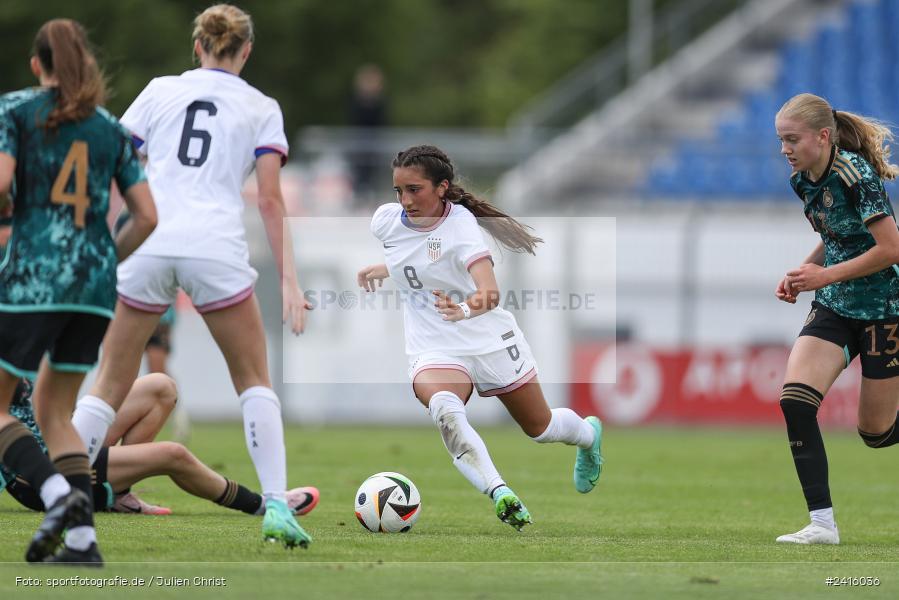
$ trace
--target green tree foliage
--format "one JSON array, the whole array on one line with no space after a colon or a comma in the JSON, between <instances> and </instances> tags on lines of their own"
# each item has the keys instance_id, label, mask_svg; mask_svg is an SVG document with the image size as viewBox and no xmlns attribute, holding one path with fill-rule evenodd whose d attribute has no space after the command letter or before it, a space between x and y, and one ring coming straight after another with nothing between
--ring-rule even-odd
<instances>
[{"instance_id":1,"label":"green tree foliage","mask_svg":"<svg viewBox=\"0 0 899 600\"><path fill-rule=\"evenodd\" d=\"M257 32L256 47L243 75L252 84L281 102L289 131L306 124L343 124L354 71L363 63L378 63L386 74L392 124L400 125L461 126L501 126L510 114L589 55L603 47L625 28L627 2L620 0L248 0L236 3L253 15ZM62 16L77 19L88 28L114 92L108 107L119 115L152 76L178 73L193 67L190 40L192 18L210 3L191 0L86 0L77 4L67 0L4 0L0 5L0 68L3 92L34 83L27 65L34 33L45 20Z\"/></svg>"}]
</instances>

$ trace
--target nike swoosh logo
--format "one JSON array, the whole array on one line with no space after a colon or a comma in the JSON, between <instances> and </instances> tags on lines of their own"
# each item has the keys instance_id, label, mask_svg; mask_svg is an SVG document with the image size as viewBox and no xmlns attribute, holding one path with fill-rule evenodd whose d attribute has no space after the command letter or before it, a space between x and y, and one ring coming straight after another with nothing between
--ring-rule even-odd
<instances>
[{"instance_id":1,"label":"nike swoosh logo","mask_svg":"<svg viewBox=\"0 0 899 600\"><path fill-rule=\"evenodd\" d=\"M524 363L522 363L522 364L519 368L515 370L515 373L518 374L520 373L524 366Z\"/></svg>"},{"instance_id":2,"label":"nike swoosh logo","mask_svg":"<svg viewBox=\"0 0 899 600\"><path fill-rule=\"evenodd\" d=\"M383 246L385 249L392 248L396 247L396 245L392 245L384 244Z\"/></svg>"},{"instance_id":3,"label":"nike swoosh logo","mask_svg":"<svg viewBox=\"0 0 899 600\"><path fill-rule=\"evenodd\" d=\"M455 457L457 461L458 460L467 453L470 452L470 449L468 449L464 451L457 456Z\"/></svg>"},{"instance_id":4,"label":"nike swoosh logo","mask_svg":"<svg viewBox=\"0 0 899 600\"><path fill-rule=\"evenodd\" d=\"M300 511L307 506L312 502L313 498L311 494L306 494L304 500L295 507L294 506L293 512L295 513Z\"/></svg>"}]
</instances>

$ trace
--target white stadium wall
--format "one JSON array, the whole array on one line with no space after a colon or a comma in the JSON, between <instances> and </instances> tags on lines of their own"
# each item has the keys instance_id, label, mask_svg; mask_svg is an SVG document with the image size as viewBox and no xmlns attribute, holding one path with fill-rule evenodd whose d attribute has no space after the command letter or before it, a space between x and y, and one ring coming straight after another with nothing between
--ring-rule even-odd
<instances>
[{"instance_id":1,"label":"white stadium wall","mask_svg":"<svg viewBox=\"0 0 899 600\"><path fill-rule=\"evenodd\" d=\"M609 340L615 334L654 348L741 348L760 343L789 344L802 324L810 298L805 293L796 306L777 302L772 294L779 277L809 254L817 240L798 208L712 211L683 208L616 212L589 218L525 218L547 242L534 257L503 253L496 266L502 290L551 290L596 294L592 310L519 310L516 316L534 351L551 405L569 404L574 374L572 363L575 344ZM429 423L428 415L413 397L406 376L401 314L394 305L388 310L363 309L354 276L363 265L380 261L381 247L368 231L368 218L294 219L292 224L301 283L322 304L324 293L333 293L328 302L310 313L307 332L298 338L274 329L277 288L261 278L257 291L262 305L267 308L270 361L287 418L312 425L333 422ZM198 315L190 309L180 311L173 336L172 374L179 382L181 401L195 419L239 419L240 410L223 361ZM263 274L273 269L256 215L248 211L253 265ZM497 400L487 398L470 402L474 421L483 423L507 421L508 417Z\"/></svg>"}]
</instances>

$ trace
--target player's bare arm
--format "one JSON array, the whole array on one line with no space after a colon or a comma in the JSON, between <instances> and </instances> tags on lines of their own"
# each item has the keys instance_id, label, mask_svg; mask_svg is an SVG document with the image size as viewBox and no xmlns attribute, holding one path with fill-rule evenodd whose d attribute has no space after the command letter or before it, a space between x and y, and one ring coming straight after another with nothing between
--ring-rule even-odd
<instances>
[{"instance_id":1,"label":"player's bare arm","mask_svg":"<svg viewBox=\"0 0 899 600\"><path fill-rule=\"evenodd\" d=\"M276 264L278 268L282 286L282 321L288 323L294 335L302 333L305 326L305 310L311 310L312 306L305 300L303 292L298 283L291 237L285 234L285 228L290 228L285 220L286 214L280 183L281 154L269 153L260 156L256 162L256 168L259 191L259 208Z\"/></svg>"},{"instance_id":2,"label":"player's bare arm","mask_svg":"<svg viewBox=\"0 0 899 600\"><path fill-rule=\"evenodd\" d=\"M116 249L119 262L123 261L139 247L155 229L158 222L156 207L152 197L148 183L144 181L131 186L124 192L123 197L130 213L131 218L122 229L116 238Z\"/></svg>"},{"instance_id":3,"label":"player's bare arm","mask_svg":"<svg viewBox=\"0 0 899 600\"><path fill-rule=\"evenodd\" d=\"M452 301L443 290L436 290L432 292L435 297L435 306L446 321L458 321L468 318L472 318L493 310L499 304L500 296L492 263L485 258L473 263L469 270L477 288L476 292L467 297L464 302L468 309L467 314L464 307Z\"/></svg>"},{"instance_id":4,"label":"player's bare arm","mask_svg":"<svg viewBox=\"0 0 899 600\"><path fill-rule=\"evenodd\" d=\"M357 275L357 281L358 285L367 291L372 292L376 291L376 287L379 288L383 286L383 280L390 277L386 264L379 264L369 265L360 270Z\"/></svg>"},{"instance_id":5,"label":"player's bare arm","mask_svg":"<svg viewBox=\"0 0 899 600\"><path fill-rule=\"evenodd\" d=\"M811 263L807 263L787 273L791 287L796 292L816 290L830 284L860 278L883 270L899 262L899 231L893 218L881 218L867 227L875 240L875 245L864 253L852 259L826 267Z\"/></svg>"}]
</instances>

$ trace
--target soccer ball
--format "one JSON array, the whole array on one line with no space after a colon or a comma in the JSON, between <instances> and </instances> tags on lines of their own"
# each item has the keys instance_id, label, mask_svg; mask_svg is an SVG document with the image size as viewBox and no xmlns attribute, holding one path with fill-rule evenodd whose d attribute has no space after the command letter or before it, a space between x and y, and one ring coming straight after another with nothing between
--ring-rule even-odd
<instances>
[{"instance_id":1,"label":"soccer ball","mask_svg":"<svg viewBox=\"0 0 899 600\"><path fill-rule=\"evenodd\" d=\"M392 533L409 531L417 520L421 512L421 499L417 489L410 479L398 473L392 472L384 472L373 475L364 481L356 493L355 502L355 515L363 527L372 532Z\"/></svg>"}]
</instances>

